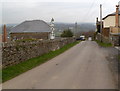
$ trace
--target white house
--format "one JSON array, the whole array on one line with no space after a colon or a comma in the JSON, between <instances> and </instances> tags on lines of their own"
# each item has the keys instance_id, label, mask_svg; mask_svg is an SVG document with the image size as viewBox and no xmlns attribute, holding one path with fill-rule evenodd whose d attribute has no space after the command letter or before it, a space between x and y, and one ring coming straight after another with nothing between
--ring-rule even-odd
<instances>
[{"instance_id":1,"label":"white house","mask_svg":"<svg viewBox=\"0 0 120 91\"><path fill-rule=\"evenodd\" d=\"M110 26L114 27L116 25L115 22L116 13L111 13L113 14L110 14L103 18L104 22L103 24L104 28L109 28ZM119 12L119 22L120 20L120 10ZM119 25L120 27L120 24Z\"/></svg>"},{"instance_id":2,"label":"white house","mask_svg":"<svg viewBox=\"0 0 120 91\"><path fill-rule=\"evenodd\" d=\"M115 41L116 42L117 41L118 42L120 34L120 16L119 5L116 5L116 12L109 14L105 17L103 19L103 24L102 35L105 37L109 37L107 38L111 40L109 41Z\"/></svg>"}]
</instances>

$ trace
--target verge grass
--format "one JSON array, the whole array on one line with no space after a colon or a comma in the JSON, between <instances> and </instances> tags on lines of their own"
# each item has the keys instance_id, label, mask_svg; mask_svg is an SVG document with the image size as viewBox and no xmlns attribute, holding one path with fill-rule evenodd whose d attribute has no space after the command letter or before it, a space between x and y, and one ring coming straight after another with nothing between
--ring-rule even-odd
<instances>
[{"instance_id":1,"label":"verge grass","mask_svg":"<svg viewBox=\"0 0 120 91\"><path fill-rule=\"evenodd\" d=\"M98 40L95 41L99 44L97 45L99 45L103 47L112 47L112 44L110 43L104 43Z\"/></svg>"},{"instance_id":2,"label":"verge grass","mask_svg":"<svg viewBox=\"0 0 120 91\"><path fill-rule=\"evenodd\" d=\"M55 51L51 51L48 53L42 55L38 57L32 58L30 59L15 65L7 67L7 68L2 69L2 82L4 82L13 78L31 69L49 60L64 52L75 45L79 43L77 40L76 42L68 44L59 49Z\"/></svg>"}]
</instances>

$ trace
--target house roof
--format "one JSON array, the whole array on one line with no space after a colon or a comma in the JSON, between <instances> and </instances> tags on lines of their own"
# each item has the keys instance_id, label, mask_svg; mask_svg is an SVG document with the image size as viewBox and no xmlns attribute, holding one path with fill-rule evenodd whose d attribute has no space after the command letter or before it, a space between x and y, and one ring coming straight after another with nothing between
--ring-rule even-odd
<instances>
[{"instance_id":1,"label":"house roof","mask_svg":"<svg viewBox=\"0 0 120 91\"><path fill-rule=\"evenodd\" d=\"M116 14L116 12L109 14L103 18L103 20L107 18L109 16L115 16ZM120 16L120 12L119 10L119 14Z\"/></svg>"},{"instance_id":2,"label":"house roof","mask_svg":"<svg viewBox=\"0 0 120 91\"><path fill-rule=\"evenodd\" d=\"M47 23L42 20L34 20L30 21L25 21L20 24L16 26L11 29L11 33L15 33L28 32L50 32L50 27Z\"/></svg>"}]
</instances>

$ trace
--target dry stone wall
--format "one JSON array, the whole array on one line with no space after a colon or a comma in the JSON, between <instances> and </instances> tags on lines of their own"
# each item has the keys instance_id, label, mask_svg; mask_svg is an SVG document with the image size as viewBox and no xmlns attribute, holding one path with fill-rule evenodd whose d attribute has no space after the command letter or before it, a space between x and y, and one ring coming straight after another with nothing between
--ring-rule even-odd
<instances>
[{"instance_id":1,"label":"dry stone wall","mask_svg":"<svg viewBox=\"0 0 120 91\"><path fill-rule=\"evenodd\" d=\"M103 37L102 35L102 42L107 43L111 43L111 42L107 37ZM96 37L97 40L101 41L101 35L99 34L97 34Z\"/></svg>"},{"instance_id":2,"label":"dry stone wall","mask_svg":"<svg viewBox=\"0 0 120 91\"><path fill-rule=\"evenodd\" d=\"M120 36L118 36L112 35L114 36L110 35L111 36L107 37L102 36L102 42L107 43L112 43L112 45L116 46L120 46ZM99 34L97 34L96 39L100 41L101 41L101 35Z\"/></svg>"},{"instance_id":3,"label":"dry stone wall","mask_svg":"<svg viewBox=\"0 0 120 91\"><path fill-rule=\"evenodd\" d=\"M75 38L65 38L63 39L51 40L39 41L41 40L37 41L33 41L29 42L31 41L27 42L28 41L24 42L18 42L4 43L2 49L2 67L4 68L12 65L17 64L23 61L25 61L31 58L41 56L43 54L47 53L51 51L55 51L55 50L59 49L65 45L70 43L75 42Z\"/></svg>"}]
</instances>

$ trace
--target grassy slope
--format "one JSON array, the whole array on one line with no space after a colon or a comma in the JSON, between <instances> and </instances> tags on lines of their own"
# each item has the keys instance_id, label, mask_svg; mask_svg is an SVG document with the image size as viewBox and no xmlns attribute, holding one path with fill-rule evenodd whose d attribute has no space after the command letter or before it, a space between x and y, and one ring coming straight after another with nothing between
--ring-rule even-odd
<instances>
[{"instance_id":1,"label":"grassy slope","mask_svg":"<svg viewBox=\"0 0 120 91\"><path fill-rule=\"evenodd\" d=\"M73 42L75 43L68 44L63 47L62 48L55 51L52 51L48 53L38 57L33 58L23 62L9 67L2 69L2 82L4 82L13 78L21 74L22 73L27 71L45 62L49 60L50 59L51 59L56 56L62 53L75 45L79 43L80 42Z\"/></svg>"},{"instance_id":2,"label":"grassy slope","mask_svg":"<svg viewBox=\"0 0 120 91\"><path fill-rule=\"evenodd\" d=\"M111 47L113 45L110 43L104 43L97 40L96 41L100 46L105 47Z\"/></svg>"}]
</instances>

